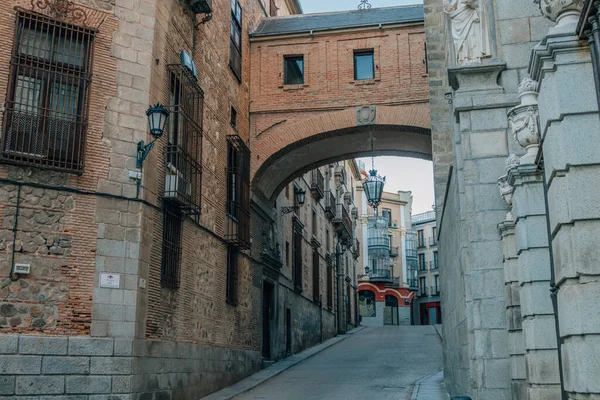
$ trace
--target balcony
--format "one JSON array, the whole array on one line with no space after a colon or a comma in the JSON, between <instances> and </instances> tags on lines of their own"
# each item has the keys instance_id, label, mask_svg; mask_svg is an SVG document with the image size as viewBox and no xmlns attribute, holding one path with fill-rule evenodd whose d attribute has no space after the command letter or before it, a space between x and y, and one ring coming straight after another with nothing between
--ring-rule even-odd
<instances>
[{"instance_id":1,"label":"balcony","mask_svg":"<svg viewBox=\"0 0 600 400\"><path fill-rule=\"evenodd\" d=\"M417 291L418 289L418 279L407 279L407 282L410 290L413 291Z\"/></svg>"},{"instance_id":2,"label":"balcony","mask_svg":"<svg viewBox=\"0 0 600 400\"><path fill-rule=\"evenodd\" d=\"M369 280L369 281L378 282L392 282L391 271L388 269L376 269L376 270L368 272Z\"/></svg>"},{"instance_id":3,"label":"balcony","mask_svg":"<svg viewBox=\"0 0 600 400\"><path fill-rule=\"evenodd\" d=\"M438 243L437 238L434 236L428 238L429 246L436 246Z\"/></svg>"},{"instance_id":4,"label":"balcony","mask_svg":"<svg viewBox=\"0 0 600 400\"><path fill-rule=\"evenodd\" d=\"M394 258L399 256L399 246L394 246L396 247L391 247L390 252L390 257Z\"/></svg>"},{"instance_id":5,"label":"balcony","mask_svg":"<svg viewBox=\"0 0 600 400\"><path fill-rule=\"evenodd\" d=\"M353 225L352 220L348 211L346 207L342 204L336 204L336 214L333 220L334 225L339 236L343 239L348 239L352 238L353 234Z\"/></svg>"},{"instance_id":6,"label":"balcony","mask_svg":"<svg viewBox=\"0 0 600 400\"><path fill-rule=\"evenodd\" d=\"M319 169L316 169L311 172L311 184L310 188L311 192L316 199L319 200L324 197L325 193L325 181L323 175Z\"/></svg>"},{"instance_id":7,"label":"balcony","mask_svg":"<svg viewBox=\"0 0 600 400\"><path fill-rule=\"evenodd\" d=\"M352 252L355 259L358 259L360 256L360 243L357 238L356 240L355 238L355 242L353 246L353 250Z\"/></svg>"},{"instance_id":8,"label":"balcony","mask_svg":"<svg viewBox=\"0 0 600 400\"><path fill-rule=\"evenodd\" d=\"M333 191L326 191L324 195L325 199L325 214L329 221L334 218L338 215L337 214L335 195L331 192Z\"/></svg>"},{"instance_id":9,"label":"balcony","mask_svg":"<svg viewBox=\"0 0 600 400\"><path fill-rule=\"evenodd\" d=\"M389 237L383 236L378 237L368 237L368 248L369 252L381 253L385 253L387 256L390 252L390 241Z\"/></svg>"},{"instance_id":10,"label":"balcony","mask_svg":"<svg viewBox=\"0 0 600 400\"><path fill-rule=\"evenodd\" d=\"M438 270L439 268L439 264L438 260L434 260L429 262L429 268L432 270Z\"/></svg>"}]
</instances>

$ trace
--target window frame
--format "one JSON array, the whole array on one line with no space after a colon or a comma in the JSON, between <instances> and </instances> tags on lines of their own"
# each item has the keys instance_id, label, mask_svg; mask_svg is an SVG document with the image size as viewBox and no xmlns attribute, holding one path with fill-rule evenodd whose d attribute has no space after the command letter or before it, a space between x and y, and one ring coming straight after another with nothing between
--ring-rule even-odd
<instances>
[{"instance_id":1,"label":"window frame","mask_svg":"<svg viewBox=\"0 0 600 400\"><path fill-rule=\"evenodd\" d=\"M231 0L230 41L230 50L229 65L231 70L238 81L238 83L242 83L242 54L243 40L242 36L243 20L243 9L239 0ZM234 51L236 51L239 58L239 66L234 64L233 59ZM239 38L239 43L236 43L235 33Z\"/></svg>"},{"instance_id":2,"label":"window frame","mask_svg":"<svg viewBox=\"0 0 600 400\"><path fill-rule=\"evenodd\" d=\"M161 285L167 287L175 289L179 288L180 282L182 255L182 247L184 214L178 204L169 200L163 200L163 218L162 231L161 254Z\"/></svg>"},{"instance_id":3,"label":"window frame","mask_svg":"<svg viewBox=\"0 0 600 400\"><path fill-rule=\"evenodd\" d=\"M54 19L45 15L19 9L16 14L16 20L13 39L3 122L0 160L7 163L32 166L81 174L85 165L86 142L88 129L91 82L93 67L93 59L96 30L83 27ZM21 92L34 93L36 104L30 104L29 95L24 103L17 99L20 83L26 80L36 80L33 86L25 85L21 87ZM22 117L26 118L31 125L28 133L20 130ZM62 142L57 149L57 136L61 142L67 139L67 144L63 149ZM62 100L58 108L53 105L56 96ZM34 47L31 43L47 43L47 47ZM68 124L69 129L60 129L56 124ZM67 48L73 52L62 54L59 50ZM70 62L76 59L80 60L80 64ZM67 112L74 107L74 114ZM14 129L15 118L19 118ZM66 114L68 118L61 117ZM65 89L69 94L65 95Z\"/></svg>"},{"instance_id":4,"label":"window frame","mask_svg":"<svg viewBox=\"0 0 600 400\"><path fill-rule=\"evenodd\" d=\"M354 81L358 81L371 80L375 79L375 53L373 48L369 49L364 49L354 50L353 54L354 68ZM363 57L367 55L370 55L372 63L372 77L360 78L357 75L357 57Z\"/></svg>"},{"instance_id":5,"label":"window frame","mask_svg":"<svg viewBox=\"0 0 600 400\"><path fill-rule=\"evenodd\" d=\"M283 57L284 63L284 69L283 73L284 77L284 85L304 85L306 80L305 79L305 62L303 54L295 54L293 55L286 55ZM301 72L302 74L302 78L301 82L290 83L288 80L288 62L298 61L296 60L302 60L302 68Z\"/></svg>"}]
</instances>

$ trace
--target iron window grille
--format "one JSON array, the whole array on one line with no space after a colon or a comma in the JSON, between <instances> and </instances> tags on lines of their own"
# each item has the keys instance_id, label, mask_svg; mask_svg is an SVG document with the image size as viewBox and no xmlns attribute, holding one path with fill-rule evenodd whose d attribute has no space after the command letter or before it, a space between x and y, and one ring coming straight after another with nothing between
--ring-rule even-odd
<instances>
[{"instance_id":1,"label":"iron window grille","mask_svg":"<svg viewBox=\"0 0 600 400\"><path fill-rule=\"evenodd\" d=\"M293 230L292 257L292 266L293 282L295 290L301 293L303 289L302 282L302 239L303 241L302 233L302 229L297 225L296 218L294 218L293 225L294 225Z\"/></svg>"},{"instance_id":2,"label":"iron window grille","mask_svg":"<svg viewBox=\"0 0 600 400\"><path fill-rule=\"evenodd\" d=\"M168 128L168 139L165 158L165 190L164 197L178 203L185 215L192 216L197 220L201 212L202 166L201 168L202 151L203 93L196 81L186 68L178 64L168 65L168 70L170 74L170 104L171 112Z\"/></svg>"},{"instance_id":3,"label":"iron window grille","mask_svg":"<svg viewBox=\"0 0 600 400\"><path fill-rule=\"evenodd\" d=\"M284 56L284 84L288 85L299 84L304 84L304 56Z\"/></svg>"},{"instance_id":4,"label":"iron window grille","mask_svg":"<svg viewBox=\"0 0 600 400\"><path fill-rule=\"evenodd\" d=\"M240 2L237 0L231 0L230 45L230 67L239 82L241 82L242 78L242 8Z\"/></svg>"},{"instance_id":5,"label":"iron window grille","mask_svg":"<svg viewBox=\"0 0 600 400\"><path fill-rule=\"evenodd\" d=\"M354 51L354 80L375 79L374 51L371 49L367 50L360 50Z\"/></svg>"},{"instance_id":6,"label":"iron window grille","mask_svg":"<svg viewBox=\"0 0 600 400\"><path fill-rule=\"evenodd\" d=\"M228 149L227 188L227 227L225 239L232 245L241 250L250 248L250 151L242 139L237 135L231 135L227 137Z\"/></svg>"},{"instance_id":7,"label":"iron window grille","mask_svg":"<svg viewBox=\"0 0 600 400\"><path fill-rule=\"evenodd\" d=\"M87 128L88 123L89 92L91 77L94 30L56 20L42 14L18 9L15 29L4 119L2 147L0 154L2 162L43 167L78 173L83 172Z\"/></svg>"},{"instance_id":8,"label":"iron window grille","mask_svg":"<svg viewBox=\"0 0 600 400\"><path fill-rule=\"evenodd\" d=\"M313 299L316 303L320 301L320 257L317 249L315 248L313 251Z\"/></svg>"},{"instance_id":9,"label":"iron window grille","mask_svg":"<svg viewBox=\"0 0 600 400\"><path fill-rule=\"evenodd\" d=\"M238 297L238 252L236 248L232 246L228 246L227 251L227 269L226 292L226 302L231 305L237 305Z\"/></svg>"},{"instance_id":10,"label":"iron window grille","mask_svg":"<svg viewBox=\"0 0 600 400\"><path fill-rule=\"evenodd\" d=\"M163 201L163 228L162 251L161 274L161 282L163 286L174 288L178 288L180 281L180 271L182 248L183 214L181 209L178 204L170 201Z\"/></svg>"}]
</instances>

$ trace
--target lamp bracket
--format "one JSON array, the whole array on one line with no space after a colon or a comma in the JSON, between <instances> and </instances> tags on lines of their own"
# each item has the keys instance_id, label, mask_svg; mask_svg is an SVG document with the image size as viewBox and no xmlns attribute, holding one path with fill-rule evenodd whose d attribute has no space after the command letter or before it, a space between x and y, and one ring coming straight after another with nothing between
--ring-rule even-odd
<instances>
[{"instance_id":1,"label":"lamp bracket","mask_svg":"<svg viewBox=\"0 0 600 400\"><path fill-rule=\"evenodd\" d=\"M147 144L145 144L143 140L139 141L137 146L137 150L136 167L141 170L143 161L146 159L149 153L152 149L154 146L154 144L157 139L156 139L151 142Z\"/></svg>"},{"instance_id":2,"label":"lamp bracket","mask_svg":"<svg viewBox=\"0 0 600 400\"><path fill-rule=\"evenodd\" d=\"M282 207L281 212L282 210L282 215L285 215L295 211L300 207L292 206L288 206L286 207Z\"/></svg>"}]
</instances>

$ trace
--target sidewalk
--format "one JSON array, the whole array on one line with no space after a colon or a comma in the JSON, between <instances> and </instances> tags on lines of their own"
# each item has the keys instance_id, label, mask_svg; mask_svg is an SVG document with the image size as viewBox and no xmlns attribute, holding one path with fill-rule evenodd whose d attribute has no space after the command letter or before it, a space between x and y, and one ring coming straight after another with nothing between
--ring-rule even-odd
<instances>
[{"instance_id":1,"label":"sidewalk","mask_svg":"<svg viewBox=\"0 0 600 400\"><path fill-rule=\"evenodd\" d=\"M412 395L411 400L448 400L449 396L446 391L443 379L443 370L422 379L416 383Z\"/></svg>"},{"instance_id":2,"label":"sidewalk","mask_svg":"<svg viewBox=\"0 0 600 400\"><path fill-rule=\"evenodd\" d=\"M301 352L279 361L239 382L226 388L202 398L201 400L230 400L260 385L266 381L276 376L297 364L340 342L365 328L364 326L360 326L344 334L338 335L319 344L309 348Z\"/></svg>"}]
</instances>

